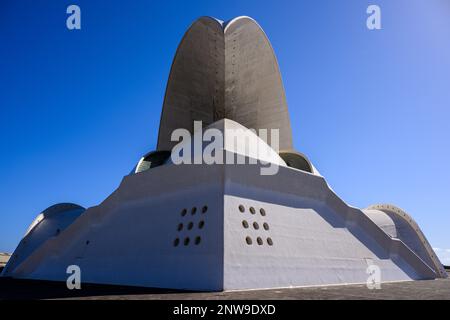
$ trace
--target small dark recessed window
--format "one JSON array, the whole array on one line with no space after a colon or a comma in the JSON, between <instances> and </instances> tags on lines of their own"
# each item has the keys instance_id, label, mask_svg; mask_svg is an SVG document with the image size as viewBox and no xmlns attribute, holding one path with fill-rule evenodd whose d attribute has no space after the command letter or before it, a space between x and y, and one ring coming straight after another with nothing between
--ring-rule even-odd
<instances>
[{"instance_id":1,"label":"small dark recessed window","mask_svg":"<svg viewBox=\"0 0 450 320\"><path fill-rule=\"evenodd\" d=\"M258 236L257 241L258 245L263 245L263 240L259 237Z\"/></svg>"}]
</instances>

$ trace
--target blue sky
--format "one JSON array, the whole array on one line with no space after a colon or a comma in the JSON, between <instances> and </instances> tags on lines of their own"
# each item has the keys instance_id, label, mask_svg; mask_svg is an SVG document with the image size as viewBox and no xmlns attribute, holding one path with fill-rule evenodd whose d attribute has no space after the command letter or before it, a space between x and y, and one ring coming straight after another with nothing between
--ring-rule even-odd
<instances>
[{"instance_id":1,"label":"blue sky","mask_svg":"<svg viewBox=\"0 0 450 320\"><path fill-rule=\"evenodd\" d=\"M450 4L445 0L263 1L228 0L224 1L42 1L4 1L0 3L0 201L0 251L12 252L28 226L40 211L57 202L73 202L88 207L99 203L114 190L143 154L155 148L164 91L172 59L184 32L198 16L208 15L227 20L240 15L247 15L256 19L266 32L275 50L283 77L291 119L296 149L308 155L336 192L348 203L360 207L380 202L396 204L412 215L445 262L450 264L449 211L447 203L450 196L450 127ZM71 4L80 5L82 14L82 30L70 31L66 28L66 7ZM382 30L369 31L366 27L366 9L369 4L379 4L382 14Z\"/></svg>"}]
</instances>

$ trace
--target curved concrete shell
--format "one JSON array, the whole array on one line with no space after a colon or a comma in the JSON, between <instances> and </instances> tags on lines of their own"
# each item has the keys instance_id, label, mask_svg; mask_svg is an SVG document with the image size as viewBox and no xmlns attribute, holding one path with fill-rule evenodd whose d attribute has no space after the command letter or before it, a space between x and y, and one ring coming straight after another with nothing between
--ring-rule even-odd
<instances>
[{"instance_id":1,"label":"curved concrete shell","mask_svg":"<svg viewBox=\"0 0 450 320\"><path fill-rule=\"evenodd\" d=\"M125 176L119 187L100 204L87 209L71 204L61 204L47 209L35 220L1 275L18 278L67 281L67 265L78 265L82 271L82 282L196 290L228 290L357 283L366 283L375 266L381 271L379 282L430 279L446 276L445 271L417 225L410 216L394 206L378 204L363 211L347 204L335 193L306 156L292 150L291 130L279 70L271 47L260 27L249 17L241 17L224 24L212 18L199 18L184 35L174 60L167 87L160 128L157 151L146 154L130 175ZM270 145L250 129L280 129L280 153L271 141ZM169 141L173 129L186 128L183 141ZM184 147L178 155L194 155L193 160L186 163L173 161L179 146ZM209 162L213 153L232 157L237 162ZM277 170L264 175L267 164L276 164ZM205 130L194 125L194 120L202 120ZM237 159L247 159L256 161L240 163Z\"/></svg>"},{"instance_id":2,"label":"curved concrete shell","mask_svg":"<svg viewBox=\"0 0 450 320\"><path fill-rule=\"evenodd\" d=\"M161 118L157 150L169 150L176 144L169 139L174 129L183 128L193 132L193 121L203 121L204 126L225 118L235 121L250 129L280 129L280 149L287 150L292 149L292 136L285 94L277 61L270 43L260 26L250 17L239 17L224 24L214 18L202 17L192 24L184 36L177 50L171 69L167 85Z\"/></svg>"},{"instance_id":3,"label":"curved concrete shell","mask_svg":"<svg viewBox=\"0 0 450 320\"><path fill-rule=\"evenodd\" d=\"M50 239L56 237L75 221L86 209L78 205L70 203L60 203L49 207L38 215L28 228L25 235L17 247L4 270L4 274L8 275L10 271L15 270L20 264L28 259L34 252L37 249Z\"/></svg>"},{"instance_id":4,"label":"curved concrete shell","mask_svg":"<svg viewBox=\"0 0 450 320\"><path fill-rule=\"evenodd\" d=\"M373 205L363 210L364 213L382 229L393 238L397 238L404 242L407 246L435 271L438 276L441 277L446 278L447 274L445 270L425 236L417 224L411 216L401 209L395 206L388 204L376 204L378 205Z\"/></svg>"},{"instance_id":5,"label":"curved concrete shell","mask_svg":"<svg viewBox=\"0 0 450 320\"><path fill-rule=\"evenodd\" d=\"M158 166L163 165L166 160L170 157L170 151L166 151L163 150L159 151L152 151L143 156L138 163L134 169L133 168L132 174L139 173Z\"/></svg>"},{"instance_id":6,"label":"curved concrete shell","mask_svg":"<svg viewBox=\"0 0 450 320\"><path fill-rule=\"evenodd\" d=\"M308 158L303 154L299 152L293 151L280 151L279 154L281 158L285 161L287 166L300 170L305 171L311 173L315 173L314 167L312 165Z\"/></svg>"}]
</instances>

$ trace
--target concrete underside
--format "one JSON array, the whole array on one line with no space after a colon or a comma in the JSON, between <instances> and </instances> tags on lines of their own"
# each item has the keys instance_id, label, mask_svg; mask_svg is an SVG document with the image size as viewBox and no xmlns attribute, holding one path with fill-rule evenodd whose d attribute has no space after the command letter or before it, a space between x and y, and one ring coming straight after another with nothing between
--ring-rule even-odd
<instances>
[{"instance_id":1,"label":"concrete underside","mask_svg":"<svg viewBox=\"0 0 450 320\"><path fill-rule=\"evenodd\" d=\"M99 206L88 209L66 229L48 240L17 266L11 265L4 275L18 278L66 281L66 267L73 264L80 266L82 273L82 282L209 291L358 283L365 283L368 277L366 270L370 264L381 268L381 281L399 281L415 279L432 279L436 277L432 269L399 240L390 237L360 210L348 206L333 193L322 177L282 166L276 176L261 176L259 165L166 165L125 177L118 189Z\"/></svg>"}]
</instances>

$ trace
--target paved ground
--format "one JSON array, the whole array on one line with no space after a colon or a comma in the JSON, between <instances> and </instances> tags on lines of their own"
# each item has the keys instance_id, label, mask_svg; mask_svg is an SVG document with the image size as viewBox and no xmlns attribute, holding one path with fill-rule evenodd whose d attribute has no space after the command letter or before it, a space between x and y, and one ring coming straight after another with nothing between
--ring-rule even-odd
<instances>
[{"instance_id":1,"label":"paved ground","mask_svg":"<svg viewBox=\"0 0 450 320\"><path fill-rule=\"evenodd\" d=\"M104 299L136 300L147 299L151 300L182 299L210 300L219 299L294 299L443 299L450 300L450 278L444 279L404 282L382 284L380 290L370 290L364 285L332 286L324 287L280 289L206 293L173 291L157 289L148 289L113 286L83 285L81 290L68 290L64 283L16 280L4 278L0 278L0 299Z\"/></svg>"}]
</instances>

